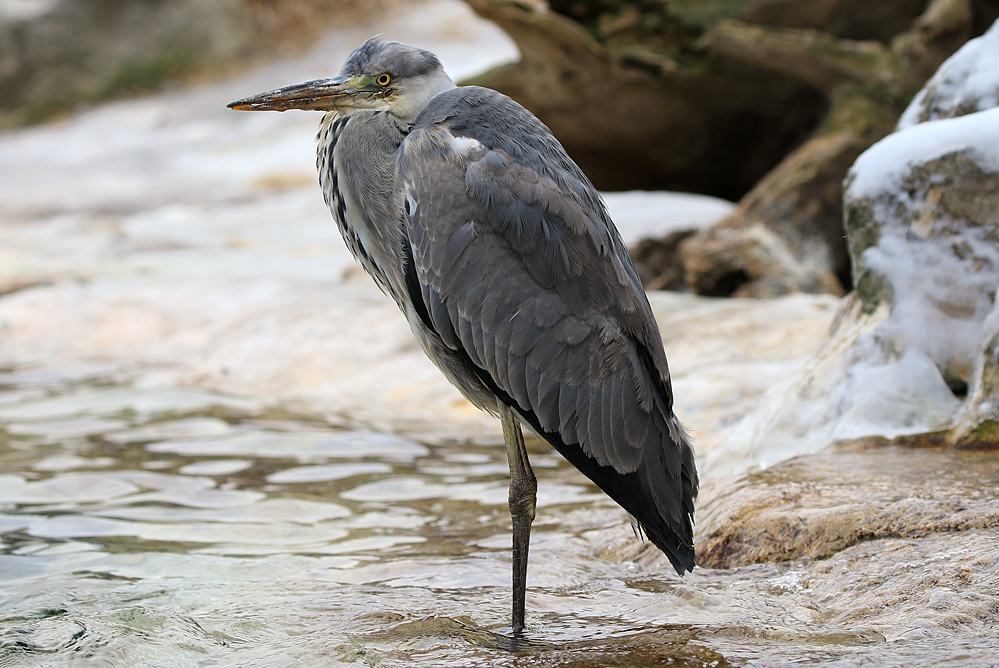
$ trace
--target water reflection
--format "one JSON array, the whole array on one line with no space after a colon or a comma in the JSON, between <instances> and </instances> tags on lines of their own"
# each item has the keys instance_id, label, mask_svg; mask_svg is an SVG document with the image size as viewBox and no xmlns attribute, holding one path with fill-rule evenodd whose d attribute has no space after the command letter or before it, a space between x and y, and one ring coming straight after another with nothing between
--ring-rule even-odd
<instances>
[{"instance_id":1,"label":"water reflection","mask_svg":"<svg viewBox=\"0 0 999 668\"><path fill-rule=\"evenodd\" d=\"M391 666L700 666L862 663L873 656L918 665L933 640L887 643L876 629L831 627L802 570L793 563L723 571L697 570L682 581L672 573L601 558L610 543L633 540L622 512L540 443L532 445L540 487L527 602L530 626L525 640L509 638L509 519L506 509L506 457L501 447L473 444L421 444L399 435L339 430L317 418L279 419L263 404L177 388L141 388L23 373L0 376L0 407L0 666L333 666L343 664Z\"/></svg>"}]
</instances>

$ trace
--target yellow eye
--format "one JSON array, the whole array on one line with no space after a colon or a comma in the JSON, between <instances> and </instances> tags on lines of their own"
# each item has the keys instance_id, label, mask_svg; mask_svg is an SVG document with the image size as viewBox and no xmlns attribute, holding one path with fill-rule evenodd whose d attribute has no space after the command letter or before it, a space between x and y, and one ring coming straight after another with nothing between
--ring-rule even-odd
<instances>
[{"instance_id":1,"label":"yellow eye","mask_svg":"<svg viewBox=\"0 0 999 668\"><path fill-rule=\"evenodd\" d=\"M380 86L385 86L389 84L391 80L391 76L387 73L382 73L376 77L375 82Z\"/></svg>"}]
</instances>

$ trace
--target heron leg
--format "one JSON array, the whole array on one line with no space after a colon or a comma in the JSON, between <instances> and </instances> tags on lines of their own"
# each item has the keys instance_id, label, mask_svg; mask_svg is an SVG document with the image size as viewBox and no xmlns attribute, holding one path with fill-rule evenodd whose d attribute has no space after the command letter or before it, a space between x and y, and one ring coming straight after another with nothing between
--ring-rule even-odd
<instances>
[{"instance_id":1,"label":"heron leg","mask_svg":"<svg viewBox=\"0 0 999 668\"><path fill-rule=\"evenodd\" d=\"M513 537L512 556L513 585L512 626L514 634L522 634L525 624L525 602L528 559L531 525L535 516L537 489L536 477L530 465L519 421L513 410L502 403L499 411L502 424L510 471L510 481L508 501L512 520Z\"/></svg>"}]
</instances>

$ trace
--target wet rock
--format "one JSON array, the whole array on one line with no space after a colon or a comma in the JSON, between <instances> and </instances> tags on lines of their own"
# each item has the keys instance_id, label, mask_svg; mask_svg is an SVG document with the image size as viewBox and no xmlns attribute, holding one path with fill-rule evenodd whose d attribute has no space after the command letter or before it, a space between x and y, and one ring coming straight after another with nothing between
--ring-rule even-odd
<instances>
[{"instance_id":1,"label":"wet rock","mask_svg":"<svg viewBox=\"0 0 999 668\"><path fill-rule=\"evenodd\" d=\"M981 350L976 354L972 368L970 385L968 396L958 412L953 427L948 435L948 440L957 446L975 448L996 448L999 444L999 309L994 309L986 319L983 327L984 335Z\"/></svg>"},{"instance_id":2,"label":"wet rock","mask_svg":"<svg viewBox=\"0 0 999 668\"><path fill-rule=\"evenodd\" d=\"M860 300L852 293L841 303L828 333L815 355L802 366L771 387L748 415L732 427L725 440L703 459L702 474L709 479L736 475L756 465L764 469L789 458L818 452L838 441L876 435L888 438L946 430L960 404L932 362L917 350L899 356L886 347L880 332L890 313L886 304L869 314L864 312Z\"/></svg>"},{"instance_id":3,"label":"wet rock","mask_svg":"<svg viewBox=\"0 0 999 668\"><path fill-rule=\"evenodd\" d=\"M786 562L789 570L774 582L773 594L806 596L825 624L879 631L887 641L950 638L956 627L973 634L988 634L997 620L999 577L996 568L999 545L999 459L990 452L971 452L928 447L915 449L887 446L872 439L819 454L804 456L725 482L710 483L702 489L697 538L699 566L733 568L766 561ZM631 550L630 556L648 564L659 563L659 555Z\"/></svg>"},{"instance_id":4,"label":"wet rock","mask_svg":"<svg viewBox=\"0 0 999 668\"><path fill-rule=\"evenodd\" d=\"M880 630L888 641L928 641L921 651L932 651L929 645L954 636L955 628L984 640L999 621L999 587L999 532L995 529L968 529L955 532L934 533L919 539L897 538L863 541L826 560L812 563L800 580L817 602L821 600L824 613L831 622L842 626L864 625Z\"/></svg>"},{"instance_id":5,"label":"wet rock","mask_svg":"<svg viewBox=\"0 0 999 668\"><path fill-rule=\"evenodd\" d=\"M864 446L838 449L789 460L766 470L752 472L733 482L708 484L703 491L698 514L698 563L704 567L727 568L759 562L825 558L861 542L891 537L920 538L935 533L999 527L999 458L987 452Z\"/></svg>"},{"instance_id":6,"label":"wet rock","mask_svg":"<svg viewBox=\"0 0 999 668\"><path fill-rule=\"evenodd\" d=\"M994 428L999 412L999 388L995 382L996 328L995 300L999 274L999 152L994 148L999 140L999 108L906 126L859 159L848 186L847 219L858 294L869 312L885 302L892 311L882 330L886 343L897 351L918 350L935 364L947 384L966 399L953 416L950 442L978 447L999 444L999 433ZM953 113L960 113L962 93L955 88ZM947 73L969 59L960 56ZM995 77L993 69L980 74Z\"/></svg>"},{"instance_id":7,"label":"wet rock","mask_svg":"<svg viewBox=\"0 0 999 668\"><path fill-rule=\"evenodd\" d=\"M912 448L886 445L883 439L860 440L820 454L803 456L731 479L713 481L703 486L698 505L696 540L699 568L675 593L681 599L697 594L686 590L702 574L717 578L718 569L730 569L734 579L755 581L757 600L798 602L787 614L830 628L854 630L856 641L949 639L957 632L987 637L999 619L999 570L999 459L991 452L942 449L928 443L932 438L909 443L926 447ZM605 554L609 558L634 561L646 568L668 570L666 559L653 548L620 542ZM761 582L755 564L779 562L779 575ZM714 601L701 595L702 605L710 606ZM828 640L840 644L845 638Z\"/></svg>"}]
</instances>

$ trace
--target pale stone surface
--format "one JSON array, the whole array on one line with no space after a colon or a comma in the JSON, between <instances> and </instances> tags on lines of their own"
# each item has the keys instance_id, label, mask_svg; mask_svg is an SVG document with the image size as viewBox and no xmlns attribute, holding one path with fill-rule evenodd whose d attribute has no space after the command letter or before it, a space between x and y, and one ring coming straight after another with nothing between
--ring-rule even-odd
<instances>
[{"instance_id":1,"label":"pale stone surface","mask_svg":"<svg viewBox=\"0 0 999 668\"><path fill-rule=\"evenodd\" d=\"M914 449L887 445L884 439L865 439L824 452L802 456L734 478L716 479L702 487L695 538L700 567L675 593L704 610L719 606L723 597L737 596L742 581L757 587L755 602L762 606L782 605L790 617L830 629L828 643L850 642L848 629L858 630L852 642L867 643L953 639L991 633L999 606L997 566L999 541L999 460L994 453L935 448L930 442L938 439L913 439ZM608 539L603 556L668 569L665 557L651 546L640 546L620 538ZM694 589L698 574L730 573L734 581L717 599ZM780 576L764 580L749 575L759 563L785 562ZM934 664L946 657L960 664L962 653L939 646L923 648ZM773 639L791 640L778 630Z\"/></svg>"}]
</instances>

